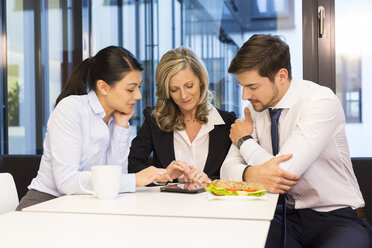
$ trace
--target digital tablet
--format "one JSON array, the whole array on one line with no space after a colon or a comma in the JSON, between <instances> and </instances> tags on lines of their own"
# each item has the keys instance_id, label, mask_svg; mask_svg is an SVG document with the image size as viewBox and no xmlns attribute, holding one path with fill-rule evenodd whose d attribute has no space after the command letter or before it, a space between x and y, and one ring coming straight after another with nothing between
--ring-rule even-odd
<instances>
[{"instance_id":1,"label":"digital tablet","mask_svg":"<svg viewBox=\"0 0 372 248\"><path fill-rule=\"evenodd\" d=\"M181 183L173 185L168 185L160 188L161 192L166 192L185 193L190 193L194 194L202 192L204 192L207 185L207 184L188 183Z\"/></svg>"}]
</instances>

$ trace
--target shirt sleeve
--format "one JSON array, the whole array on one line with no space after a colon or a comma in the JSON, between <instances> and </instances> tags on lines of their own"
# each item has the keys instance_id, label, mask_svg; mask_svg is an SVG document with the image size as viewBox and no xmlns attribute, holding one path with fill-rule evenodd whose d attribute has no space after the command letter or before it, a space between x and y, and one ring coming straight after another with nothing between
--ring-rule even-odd
<instances>
[{"instance_id":1,"label":"shirt sleeve","mask_svg":"<svg viewBox=\"0 0 372 248\"><path fill-rule=\"evenodd\" d=\"M289 172L301 175L310 167L319 156L330 141L339 130L339 128L343 128L344 118L342 108L337 99L331 98L323 98L311 101L310 101L302 108L296 121L296 125L291 134L286 140L282 146L277 156L287 154L293 154L293 157L289 160L280 164L280 167ZM250 140L242 145L241 150L242 155L249 164L255 165L259 165L274 157L264 149L256 142Z\"/></svg>"},{"instance_id":2,"label":"shirt sleeve","mask_svg":"<svg viewBox=\"0 0 372 248\"><path fill-rule=\"evenodd\" d=\"M229 151L221 167L220 174L221 179L224 180L238 181L242 181L242 177L244 170L247 166L247 165L244 160L240 153L239 149L235 146L237 145L232 144L230 147Z\"/></svg>"},{"instance_id":3,"label":"shirt sleeve","mask_svg":"<svg viewBox=\"0 0 372 248\"><path fill-rule=\"evenodd\" d=\"M120 188L120 192L122 193L127 192L135 192L136 188L136 175L133 173L129 173L131 174L123 174L122 176L122 180Z\"/></svg>"},{"instance_id":4,"label":"shirt sleeve","mask_svg":"<svg viewBox=\"0 0 372 248\"><path fill-rule=\"evenodd\" d=\"M120 192L135 192L136 182L135 174L128 174L128 157L130 145L129 143L131 131L131 127L127 128L121 127L114 124L111 140L110 146L107 155L107 160L106 164L110 165L121 165L123 169L122 184L121 182Z\"/></svg>"},{"instance_id":5,"label":"shirt sleeve","mask_svg":"<svg viewBox=\"0 0 372 248\"><path fill-rule=\"evenodd\" d=\"M62 100L53 112L48 122L48 130L47 136L48 136L51 154L51 161L54 179L58 190L61 194L80 194L84 193L80 188L79 182L80 166L80 162L82 157L83 135L83 130L81 126L81 118L76 110L76 106L74 106L74 102Z\"/></svg>"},{"instance_id":6,"label":"shirt sleeve","mask_svg":"<svg viewBox=\"0 0 372 248\"><path fill-rule=\"evenodd\" d=\"M111 137L111 141L109 149L107 155L106 160L106 164L111 165L121 165L123 168L123 173L127 173L128 171L128 162L129 146L130 148L129 142L131 131L131 127L127 128L121 127L114 124L113 131Z\"/></svg>"},{"instance_id":7,"label":"shirt sleeve","mask_svg":"<svg viewBox=\"0 0 372 248\"><path fill-rule=\"evenodd\" d=\"M53 175L58 191L62 194L84 194L85 192L81 189L79 179L86 188L91 188L89 177L80 177L81 167L82 151L84 135L83 118L87 118L80 114L76 109L73 102L61 101L52 114L48 123L48 137L50 145ZM109 150L106 161L111 164L121 164L123 167L123 173L127 173L127 158L129 150L129 143L130 130L121 130L125 128L114 127ZM120 192L134 192L136 183L135 174L123 174Z\"/></svg>"}]
</instances>

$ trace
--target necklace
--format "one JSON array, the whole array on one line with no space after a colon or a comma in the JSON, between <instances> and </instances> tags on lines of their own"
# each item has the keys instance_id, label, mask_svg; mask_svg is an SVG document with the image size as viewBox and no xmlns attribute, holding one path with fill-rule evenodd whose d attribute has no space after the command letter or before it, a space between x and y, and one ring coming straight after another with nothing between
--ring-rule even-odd
<instances>
[{"instance_id":1,"label":"necklace","mask_svg":"<svg viewBox=\"0 0 372 248\"><path fill-rule=\"evenodd\" d=\"M187 122L195 122L197 120L195 119L192 119L188 120L184 120Z\"/></svg>"}]
</instances>

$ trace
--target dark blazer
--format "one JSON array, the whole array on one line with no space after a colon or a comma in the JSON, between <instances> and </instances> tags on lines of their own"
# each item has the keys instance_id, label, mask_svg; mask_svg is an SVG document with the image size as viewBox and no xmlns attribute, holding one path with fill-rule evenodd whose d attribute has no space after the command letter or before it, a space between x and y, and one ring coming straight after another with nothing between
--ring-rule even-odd
<instances>
[{"instance_id":1,"label":"dark blazer","mask_svg":"<svg viewBox=\"0 0 372 248\"><path fill-rule=\"evenodd\" d=\"M153 154L153 166L160 168L166 168L175 158L173 132L166 132L162 131L157 127L156 122L152 114L153 108L148 107L143 110L145 120L132 142L128 159L128 173L136 173L150 166L148 160L152 152ZM204 170L208 177L212 179L220 178L220 169L225 158L229 150L231 143L229 136L231 124L235 122L236 116L233 112L228 112L217 109L225 123L222 125L215 125L215 127L209 134L209 150Z\"/></svg>"}]
</instances>

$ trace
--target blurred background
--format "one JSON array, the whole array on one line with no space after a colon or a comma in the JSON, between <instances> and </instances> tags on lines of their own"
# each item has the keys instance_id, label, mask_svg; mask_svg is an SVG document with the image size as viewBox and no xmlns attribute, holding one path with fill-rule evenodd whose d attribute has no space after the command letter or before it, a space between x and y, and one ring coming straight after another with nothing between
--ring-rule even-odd
<instances>
[{"instance_id":1,"label":"blurred background","mask_svg":"<svg viewBox=\"0 0 372 248\"><path fill-rule=\"evenodd\" d=\"M42 154L42 143L45 135L47 121L54 108L55 101L68 77L77 64L106 46L113 45L123 46L136 55L144 64L142 93L144 98L136 105L136 114L131 123L138 128L143 121L142 110L147 106L153 106L156 100L154 75L158 61L165 52L175 47L186 46L194 50L205 62L210 76L210 88L215 94L213 102L216 107L235 112L239 117L247 103L241 100L241 89L233 75L227 73L228 66L238 49L253 33L268 33L281 35L290 46L293 72L293 78L311 80L331 88L337 95L342 103L347 121L346 127L351 157L372 157L372 97L367 96L372 90L372 34L368 32L372 17L372 2L367 0L323 0L140 0L0 0L1 47L0 62L1 138L0 154ZM324 19L318 13L319 5L325 8ZM320 27L324 28L324 33L320 33ZM137 133L134 127L132 137Z\"/></svg>"}]
</instances>

